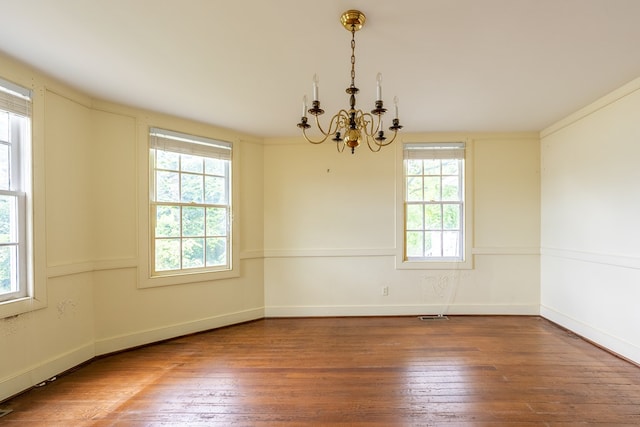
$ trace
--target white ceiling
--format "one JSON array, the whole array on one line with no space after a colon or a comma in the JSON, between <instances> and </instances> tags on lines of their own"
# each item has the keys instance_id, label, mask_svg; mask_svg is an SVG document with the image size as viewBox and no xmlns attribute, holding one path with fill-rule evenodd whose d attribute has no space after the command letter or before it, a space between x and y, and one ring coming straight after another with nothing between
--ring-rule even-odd
<instances>
[{"instance_id":1,"label":"white ceiling","mask_svg":"<svg viewBox=\"0 0 640 427\"><path fill-rule=\"evenodd\" d=\"M315 72L320 76L320 101L329 114L349 105L344 90L350 82L350 34L338 23L342 11L358 8L368 16L366 26L356 34L356 84L360 89L357 106L367 111L373 107L376 73L383 72L383 94L387 108L391 108L393 95L399 96L401 121L407 132L454 131L537 131L640 75L640 0L316 0L0 0L0 50L92 95L112 101L189 118L266 137L297 136L302 94L311 95L311 78Z\"/></svg>"}]
</instances>

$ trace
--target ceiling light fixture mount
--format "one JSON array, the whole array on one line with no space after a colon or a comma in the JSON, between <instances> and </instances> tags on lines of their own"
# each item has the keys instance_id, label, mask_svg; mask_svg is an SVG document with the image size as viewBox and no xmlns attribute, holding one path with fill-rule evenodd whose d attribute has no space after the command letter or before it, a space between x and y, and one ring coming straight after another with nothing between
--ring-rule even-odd
<instances>
[{"instance_id":1,"label":"ceiling light fixture mount","mask_svg":"<svg viewBox=\"0 0 640 427\"><path fill-rule=\"evenodd\" d=\"M332 141L336 142L337 149L340 153L348 146L353 154L364 138L371 151L376 152L395 141L398 131L403 127L399 124L398 111L398 99L394 96L395 116L389 129L394 134L388 142L384 133L382 116L388 111L384 107L382 97L382 75L378 72L375 108L368 113L356 108L356 94L360 91L355 85L355 32L360 30L364 26L366 19L365 15L357 10L348 10L342 14L340 21L346 30L352 33L351 44L351 85L345 90L349 97L350 109L342 109L331 118L327 132L322 127L318 117L325 112L320 107L318 95L318 85L319 81L316 74L313 78L313 96L312 107L308 109L306 94L303 98L302 116L300 121L297 125L302 131L303 135L308 142L315 144L322 144L329 136L333 136ZM320 140L312 140L307 134L307 130L312 126L308 124L307 113L314 116L316 125L323 136Z\"/></svg>"}]
</instances>

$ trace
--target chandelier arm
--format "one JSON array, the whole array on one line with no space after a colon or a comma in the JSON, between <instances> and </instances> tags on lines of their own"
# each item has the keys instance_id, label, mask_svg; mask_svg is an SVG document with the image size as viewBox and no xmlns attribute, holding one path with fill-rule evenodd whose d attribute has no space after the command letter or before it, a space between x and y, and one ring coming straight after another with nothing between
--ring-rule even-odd
<instances>
[{"instance_id":1,"label":"chandelier arm","mask_svg":"<svg viewBox=\"0 0 640 427\"><path fill-rule=\"evenodd\" d=\"M362 110L358 110L362 121L362 128L365 134L370 137L374 137L376 132L377 132L380 125L380 121L378 118L378 122L375 127L374 126L375 120L372 114L363 112Z\"/></svg>"},{"instance_id":2,"label":"chandelier arm","mask_svg":"<svg viewBox=\"0 0 640 427\"><path fill-rule=\"evenodd\" d=\"M376 144L377 145L381 147L387 146L394 142L398 133L398 132L399 131L395 130L392 138L387 142L381 143L377 141L375 142Z\"/></svg>"},{"instance_id":3,"label":"chandelier arm","mask_svg":"<svg viewBox=\"0 0 640 427\"><path fill-rule=\"evenodd\" d=\"M346 117L346 110L342 109L332 117L329 123L328 131L326 133L323 129L320 123L318 116L315 116L316 125L322 134L325 135L325 138L336 133L340 127L339 123L340 117L344 112Z\"/></svg>"},{"instance_id":4,"label":"chandelier arm","mask_svg":"<svg viewBox=\"0 0 640 427\"><path fill-rule=\"evenodd\" d=\"M335 134L340 128L339 119L343 113L346 117L347 111L343 109L336 114L332 117L329 124L329 128L327 132L324 131L320 123L319 119L317 115L315 115L315 119L316 125L318 129L322 134L325 137L319 140L314 140L307 136L305 127L302 129L303 135L307 141L313 144L320 144L326 141L328 137Z\"/></svg>"},{"instance_id":5,"label":"chandelier arm","mask_svg":"<svg viewBox=\"0 0 640 427\"><path fill-rule=\"evenodd\" d=\"M395 141L397 134L398 136L398 132L399 131L395 130L393 136L390 141L382 144L382 146L386 146L389 145L394 142L394 139Z\"/></svg>"},{"instance_id":6,"label":"chandelier arm","mask_svg":"<svg viewBox=\"0 0 640 427\"><path fill-rule=\"evenodd\" d=\"M367 134L365 138L370 151L375 152L379 152L384 145L388 145L387 144L381 145L383 144L378 143L375 139L368 135ZM370 141L373 139L374 141L374 145L376 146L375 150L372 146Z\"/></svg>"},{"instance_id":7,"label":"chandelier arm","mask_svg":"<svg viewBox=\"0 0 640 427\"><path fill-rule=\"evenodd\" d=\"M333 116L330 125L329 133L334 134L343 128L347 128L344 122L348 121L349 117L347 110L343 109L341 109ZM335 130L334 128L332 132L332 128L333 122L335 119ZM343 122L341 125L341 121Z\"/></svg>"},{"instance_id":8,"label":"chandelier arm","mask_svg":"<svg viewBox=\"0 0 640 427\"><path fill-rule=\"evenodd\" d=\"M328 138L329 134L324 134L324 138L323 138L320 140L313 140L308 137L306 133L306 129L303 128L302 131L304 138L309 142L313 144L320 144L324 142Z\"/></svg>"}]
</instances>

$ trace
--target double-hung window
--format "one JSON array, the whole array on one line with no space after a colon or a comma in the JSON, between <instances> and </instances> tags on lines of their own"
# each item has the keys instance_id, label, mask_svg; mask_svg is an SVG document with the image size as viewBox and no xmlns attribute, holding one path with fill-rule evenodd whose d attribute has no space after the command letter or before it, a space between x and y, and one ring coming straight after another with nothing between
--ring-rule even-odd
<instances>
[{"instance_id":1,"label":"double-hung window","mask_svg":"<svg viewBox=\"0 0 640 427\"><path fill-rule=\"evenodd\" d=\"M27 199L31 193L30 167L31 163L31 140L30 136L31 120L31 90L0 79L0 302L5 302L30 296L28 282L29 252L27 237L28 218L27 211Z\"/></svg>"},{"instance_id":2,"label":"double-hung window","mask_svg":"<svg viewBox=\"0 0 640 427\"><path fill-rule=\"evenodd\" d=\"M231 185L232 143L156 128L150 128L150 148L151 276L163 276L190 273L223 271L232 269Z\"/></svg>"},{"instance_id":3,"label":"double-hung window","mask_svg":"<svg viewBox=\"0 0 640 427\"><path fill-rule=\"evenodd\" d=\"M464 172L465 143L406 143L404 149L404 261L415 261L462 262L465 256L464 245L465 241Z\"/></svg>"}]
</instances>

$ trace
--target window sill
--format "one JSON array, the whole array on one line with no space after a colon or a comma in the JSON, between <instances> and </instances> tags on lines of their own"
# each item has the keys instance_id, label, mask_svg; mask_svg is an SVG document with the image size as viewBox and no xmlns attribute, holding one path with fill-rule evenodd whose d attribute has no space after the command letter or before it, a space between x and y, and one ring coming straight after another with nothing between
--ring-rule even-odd
<instances>
[{"instance_id":1,"label":"window sill","mask_svg":"<svg viewBox=\"0 0 640 427\"><path fill-rule=\"evenodd\" d=\"M178 273L169 275L146 277L139 277L138 288L142 289L147 288L151 288L167 286L180 285L221 280L240 277L239 268L233 268L233 269L221 271L182 273Z\"/></svg>"},{"instance_id":2,"label":"window sill","mask_svg":"<svg viewBox=\"0 0 640 427\"><path fill-rule=\"evenodd\" d=\"M0 302L0 319L3 319L41 309L46 307L46 301L31 297L26 297Z\"/></svg>"},{"instance_id":3,"label":"window sill","mask_svg":"<svg viewBox=\"0 0 640 427\"><path fill-rule=\"evenodd\" d=\"M473 263L471 257L464 261L426 261L422 260L418 261L406 261L396 256L396 270L469 270L473 269Z\"/></svg>"}]
</instances>

